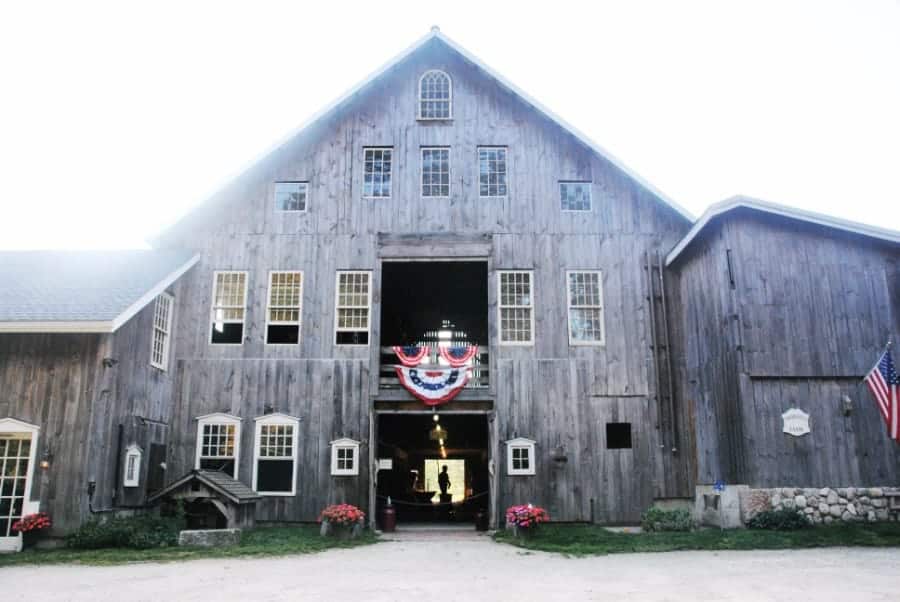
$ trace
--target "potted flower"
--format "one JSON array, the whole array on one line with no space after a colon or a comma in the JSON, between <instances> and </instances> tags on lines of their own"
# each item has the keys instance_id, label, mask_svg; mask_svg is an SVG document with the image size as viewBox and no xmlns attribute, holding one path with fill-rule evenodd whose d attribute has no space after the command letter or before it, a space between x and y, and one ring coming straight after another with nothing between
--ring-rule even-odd
<instances>
[{"instance_id":1,"label":"potted flower","mask_svg":"<svg viewBox=\"0 0 900 602\"><path fill-rule=\"evenodd\" d=\"M515 536L520 537L527 537L534 533L540 523L549 521L549 514L543 508L530 504L525 505L516 505L509 507L506 511L506 525L513 530Z\"/></svg>"},{"instance_id":2,"label":"potted flower","mask_svg":"<svg viewBox=\"0 0 900 602\"><path fill-rule=\"evenodd\" d=\"M354 538L360 535L364 525L365 513L358 508L350 504L329 505L320 513L319 520L321 524L320 535L325 536L331 536L345 539Z\"/></svg>"},{"instance_id":3,"label":"potted flower","mask_svg":"<svg viewBox=\"0 0 900 602\"><path fill-rule=\"evenodd\" d=\"M39 537L41 530L46 529L52 526L52 522L48 514L44 512L40 512L24 516L11 525L11 529L16 532L21 533L23 538L23 548L33 547L34 543Z\"/></svg>"}]
</instances>

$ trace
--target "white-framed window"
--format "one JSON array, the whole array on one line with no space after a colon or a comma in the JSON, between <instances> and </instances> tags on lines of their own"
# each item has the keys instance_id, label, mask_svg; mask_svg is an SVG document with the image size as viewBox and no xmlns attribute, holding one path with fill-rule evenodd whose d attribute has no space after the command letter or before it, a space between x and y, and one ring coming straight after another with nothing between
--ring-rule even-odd
<instances>
[{"instance_id":1,"label":"white-framed window","mask_svg":"<svg viewBox=\"0 0 900 602\"><path fill-rule=\"evenodd\" d=\"M335 327L335 345L368 345L369 339L371 304L371 271L338 271L336 276Z\"/></svg>"},{"instance_id":2,"label":"white-framed window","mask_svg":"<svg viewBox=\"0 0 900 602\"><path fill-rule=\"evenodd\" d=\"M164 371L167 370L169 357L170 339L174 308L173 297L166 293L161 293L156 300L154 311L151 354L151 366Z\"/></svg>"},{"instance_id":3,"label":"white-framed window","mask_svg":"<svg viewBox=\"0 0 900 602\"><path fill-rule=\"evenodd\" d=\"M422 147L421 152L422 163L421 168L422 173L421 188L421 197L450 197L450 147Z\"/></svg>"},{"instance_id":4,"label":"white-framed window","mask_svg":"<svg viewBox=\"0 0 900 602\"><path fill-rule=\"evenodd\" d=\"M240 451L241 419L239 417L223 413L216 413L198 417L197 440L195 458L195 469L221 471L236 479L238 478Z\"/></svg>"},{"instance_id":5,"label":"white-framed window","mask_svg":"<svg viewBox=\"0 0 900 602\"><path fill-rule=\"evenodd\" d=\"M283 181L274 183L274 198L276 211L289 212L303 212L307 211L307 203L308 199L309 183L305 181Z\"/></svg>"},{"instance_id":6,"label":"white-framed window","mask_svg":"<svg viewBox=\"0 0 900 602\"><path fill-rule=\"evenodd\" d=\"M498 271L498 303L500 344L507 345L532 345L534 340L534 303L532 282L533 278L533 272L524 270Z\"/></svg>"},{"instance_id":7,"label":"white-framed window","mask_svg":"<svg viewBox=\"0 0 900 602\"><path fill-rule=\"evenodd\" d=\"M131 444L126 449L124 467L123 486L127 488L138 487L140 484L140 477L142 453L142 449L136 444Z\"/></svg>"},{"instance_id":8,"label":"white-framed window","mask_svg":"<svg viewBox=\"0 0 900 602\"><path fill-rule=\"evenodd\" d=\"M23 516L36 511L35 503L30 502L32 480L35 466L40 427L11 418L0 419L0 551L18 551L19 534L11 526Z\"/></svg>"},{"instance_id":9,"label":"white-framed window","mask_svg":"<svg viewBox=\"0 0 900 602\"><path fill-rule=\"evenodd\" d=\"M559 183L560 189L561 209L564 211L590 211L592 207L592 183L588 181L562 181Z\"/></svg>"},{"instance_id":10,"label":"white-framed window","mask_svg":"<svg viewBox=\"0 0 900 602\"><path fill-rule=\"evenodd\" d=\"M603 307L602 272L597 269L587 271L566 271L569 341L570 345L604 345L605 337Z\"/></svg>"},{"instance_id":11,"label":"white-framed window","mask_svg":"<svg viewBox=\"0 0 900 602\"><path fill-rule=\"evenodd\" d=\"M260 495L277 496L292 496L296 494L297 439L299 419L280 413L274 413L256 418L252 486Z\"/></svg>"},{"instance_id":12,"label":"white-framed window","mask_svg":"<svg viewBox=\"0 0 900 602\"><path fill-rule=\"evenodd\" d=\"M270 271L269 276L268 303L266 318L266 344L299 344L301 330L303 273L299 271Z\"/></svg>"},{"instance_id":13,"label":"white-framed window","mask_svg":"<svg viewBox=\"0 0 900 602\"><path fill-rule=\"evenodd\" d=\"M479 197L507 197L507 147L478 147L479 177Z\"/></svg>"},{"instance_id":14,"label":"white-framed window","mask_svg":"<svg viewBox=\"0 0 900 602\"><path fill-rule=\"evenodd\" d=\"M528 475L535 475L535 441L527 438L516 438L506 442L507 452L507 474L511 476Z\"/></svg>"},{"instance_id":15,"label":"white-framed window","mask_svg":"<svg viewBox=\"0 0 900 602\"><path fill-rule=\"evenodd\" d=\"M366 147L364 151L364 165L363 198L391 198L392 184L392 147Z\"/></svg>"},{"instance_id":16,"label":"white-framed window","mask_svg":"<svg viewBox=\"0 0 900 602\"><path fill-rule=\"evenodd\" d=\"M360 443L355 440L347 438L343 438L331 442L331 474L335 476L355 476L359 474L359 451Z\"/></svg>"},{"instance_id":17,"label":"white-framed window","mask_svg":"<svg viewBox=\"0 0 900 602\"><path fill-rule=\"evenodd\" d=\"M425 120L447 120L452 118L452 83L450 77L445 72L438 70L428 70L419 79L419 100L418 119Z\"/></svg>"},{"instance_id":18,"label":"white-framed window","mask_svg":"<svg viewBox=\"0 0 900 602\"><path fill-rule=\"evenodd\" d=\"M244 325L246 310L248 275L247 271L214 271L212 308L211 313L211 336L210 340L212 344L229 344L240 345L243 341Z\"/></svg>"}]
</instances>

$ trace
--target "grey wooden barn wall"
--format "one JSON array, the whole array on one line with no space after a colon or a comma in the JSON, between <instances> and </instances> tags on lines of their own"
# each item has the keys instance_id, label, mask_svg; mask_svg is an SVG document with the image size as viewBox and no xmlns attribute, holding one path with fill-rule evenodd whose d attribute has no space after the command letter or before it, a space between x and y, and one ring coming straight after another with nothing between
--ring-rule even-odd
<instances>
[{"instance_id":1,"label":"grey wooden barn wall","mask_svg":"<svg viewBox=\"0 0 900 602\"><path fill-rule=\"evenodd\" d=\"M900 331L900 250L897 245L742 209L717 221L673 267L674 302L684 315L674 339L678 344L680 405L695 404L697 471L699 483L719 479L761 487L788 486L848 486L895 482L900 475L900 450L888 438L873 399L860 380L875 362L889 336ZM794 406L811 414L812 434L797 438L781 433L781 413ZM854 402L850 416L843 415L840 401L845 394ZM731 286L726 251L732 255Z\"/></svg>"},{"instance_id":2,"label":"grey wooden barn wall","mask_svg":"<svg viewBox=\"0 0 900 602\"><path fill-rule=\"evenodd\" d=\"M262 506L261 519L313 520L325 502L363 499L369 485L364 474L354 481L328 475L327 442L336 437L359 435L367 455L371 401L377 394L378 351L379 337L381 258L432 252L444 256L476 255L489 263L489 319L492 386L485 396L494 401L500 441L517 434L538 440L541 465L538 477L507 478L498 456L497 474L501 484L499 505L529 501L548 505L559 520L587 520L593 497L598 520L633 521L654 495L675 495L663 482L686 482L685 466L659 455L643 260L647 250L672 248L689 224L605 161L436 42L355 97L345 107L247 172L160 241L159 245L196 248L202 261L184 278L178 313L174 352L177 364L176 404L170 437L170 476L191 468L196 440L196 416L224 410L244 418L241 479L250 479L253 421L267 405L300 417L302 438L297 500L269 499ZM603 269L607 343L604 347L569 347L566 332L565 269ZM497 269L534 269L536 344L526 349L496 345L496 273ZM372 345L366 348L333 345L335 270L360 269L373 271ZM296 346L265 346L265 300L269 270L304 270L302 342ZM245 343L240 346L211 346L208 342L213 270L247 270L250 276ZM454 122L425 124L414 119L418 74L429 68L443 68L453 77ZM452 189L450 199L421 199L419 192L419 148L428 145L450 145ZM394 190L391 199L361 199L362 148L369 146L394 146ZM477 145L503 145L509 148L509 196L505 199L477 198ZM309 210L301 215L274 212L271 183L282 180L310 181ZM588 213L560 212L558 180L593 180L593 210ZM605 450L605 421L631 419L635 444L634 450ZM570 455L566 465L548 464L550 449L562 441ZM421 240L404 248L397 240L414 234Z\"/></svg>"}]
</instances>

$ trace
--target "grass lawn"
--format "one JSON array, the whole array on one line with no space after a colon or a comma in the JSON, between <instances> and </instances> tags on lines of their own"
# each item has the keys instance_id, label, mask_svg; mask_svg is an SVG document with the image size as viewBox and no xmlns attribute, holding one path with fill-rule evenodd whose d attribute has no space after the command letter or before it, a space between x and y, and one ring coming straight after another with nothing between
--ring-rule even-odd
<instances>
[{"instance_id":1,"label":"grass lawn","mask_svg":"<svg viewBox=\"0 0 900 602\"><path fill-rule=\"evenodd\" d=\"M219 558L277 556L317 552L334 548L346 548L375 543L378 538L370 531L365 531L360 538L353 540L341 540L320 537L318 524L284 527L263 527L244 532L239 546L216 548L176 547L153 548L144 550L116 548L92 550L63 549L51 550L27 550L17 554L0 554L0 567L17 565L69 563L104 565L151 561L160 562L205 558Z\"/></svg>"},{"instance_id":2,"label":"grass lawn","mask_svg":"<svg viewBox=\"0 0 900 602\"><path fill-rule=\"evenodd\" d=\"M796 531L732 530L705 529L692 532L634 533L613 533L594 525L565 525L545 524L540 526L540 530L527 539L516 539L509 530L495 533L495 540L528 549L575 555L590 555L635 552L661 552L679 550L742 550L807 548L837 546L866 546L875 547L900 546L900 523L881 523L856 525L824 526Z\"/></svg>"}]
</instances>

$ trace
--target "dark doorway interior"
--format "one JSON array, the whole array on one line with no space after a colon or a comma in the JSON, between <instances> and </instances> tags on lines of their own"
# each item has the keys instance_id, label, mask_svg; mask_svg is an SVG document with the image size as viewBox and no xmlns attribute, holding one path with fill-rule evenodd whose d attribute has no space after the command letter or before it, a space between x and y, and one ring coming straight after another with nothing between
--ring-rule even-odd
<instances>
[{"instance_id":1,"label":"dark doorway interior","mask_svg":"<svg viewBox=\"0 0 900 602\"><path fill-rule=\"evenodd\" d=\"M472 522L479 511L487 512L489 505L488 442L488 425L486 415L442 415L438 413L439 421L435 421L432 414L381 414L378 419L378 459L391 459L392 469L379 471L377 489L379 509L383 506L389 495L396 509L398 523L429 522ZM438 476L444 466L448 466L448 473L451 484L446 495L441 496Z\"/></svg>"},{"instance_id":2,"label":"dark doorway interior","mask_svg":"<svg viewBox=\"0 0 900 602\"><path fill-rule=\"evenodd\" d=\"M454 344L486 344L488 326L487 263L483 261L454 262L383 262L382 269L381 338L383 345L420 345L438 341L438 331L451 331Z\"/></svg>"}]
</instances>

